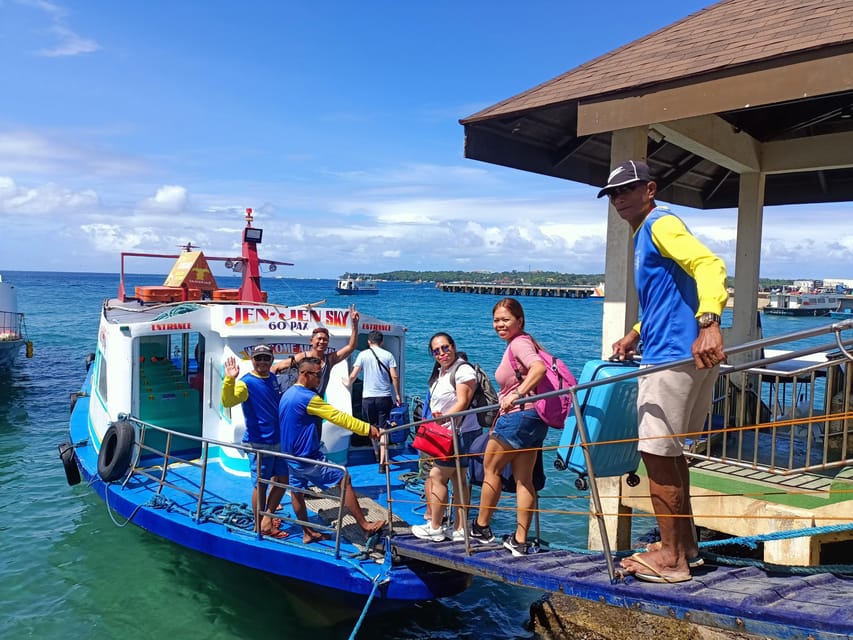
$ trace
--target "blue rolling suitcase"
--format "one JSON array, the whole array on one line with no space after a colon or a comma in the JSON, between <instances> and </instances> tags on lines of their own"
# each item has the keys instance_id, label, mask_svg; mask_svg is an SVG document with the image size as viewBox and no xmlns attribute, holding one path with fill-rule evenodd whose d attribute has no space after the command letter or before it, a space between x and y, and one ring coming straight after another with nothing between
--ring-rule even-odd
<instances>
[{"instance_id":1,"label":"blue rolling suitcase","mask_svg":"<svg viewBox=\"0 0 853 640\"><path fill-rule=\"evenodd\" d=\"M612 384L607 384L579 391L577 398L590 443L626 440L626 441L589 447L594 475L598 477L611 477L629 473L628 483L634 487L639 481L635 473L640 460L637 444L637 379L633 378ZM571 412L566 421L554 465L559 470L570 470L578 474L575 484L580 491L588 488L587 477L589 473L574 412ZM636 369L637 363L600 360L593 360L586 363L578 380L579 384L615 377Z\"/></svg>"}]
</instances>

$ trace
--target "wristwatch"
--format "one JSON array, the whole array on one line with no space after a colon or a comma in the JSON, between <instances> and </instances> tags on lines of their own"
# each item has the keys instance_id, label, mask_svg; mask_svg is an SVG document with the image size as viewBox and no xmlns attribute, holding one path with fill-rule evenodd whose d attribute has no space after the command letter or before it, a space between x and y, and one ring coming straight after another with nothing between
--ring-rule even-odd
<instances>
[{"instance_id":1,"label":"wristwatch","mask_svg":"<svg viewBox=\"0 0 853 640\"><path fill-rule=\"evenodd\" d=\"M700 315L697 320L699 327L704 329L714 324L719 325L721 320L720 316L716 314L708 312L705 312Z\"/></svg>"}]
</instances>

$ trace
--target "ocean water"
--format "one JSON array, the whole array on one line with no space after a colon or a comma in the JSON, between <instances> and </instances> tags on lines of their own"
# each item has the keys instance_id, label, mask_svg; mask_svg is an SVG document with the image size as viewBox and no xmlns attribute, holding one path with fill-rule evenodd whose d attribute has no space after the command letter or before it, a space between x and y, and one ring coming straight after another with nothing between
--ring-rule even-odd
<instances>
[{"instance_id":1,"label":"ocean water","mask_svg":"<svg viewBox=\"0 0 853 640\"><path fill-rule=\"evenodd\" d=\"M68 487L56 447L67 438L70 394L78 389L85 375L85 357L94 350L101 302L117 293L117 275L6 271L3 279L16 285L35 352L33 359L20 358L15 372L0 376L0 618L0 638L72 638L133 640L166 637L213 640L277 637L322 640L349 637L355 619L338 619L352 613L337 610L335 600L302 599L299 586L173 545L133 526L119 527L112 521L102 501L83 485ZM492 373L504 349L491 327L491 312L496 296L441 293L432 284L380 283L380 295L351 298L336 296L332 280L267 279L264 283L272 301L292 304L325 301L332 307L356 303L360 311L408 326L406 394L423 396L432 361L426 349L432 333L447 330L470 358ZM542 593L476 579L471 589L456 597L414 605L398 611L369 617L361 627L359 638L531 638L533 634L525 628L530 604ZM602 301L525 298L527 329L547 348L563 358L577 375L586 360L599 356ZM554 543L583 546L586 538L586 517L568 518L546 536ZM821 319L763 318L766 336L814 327ZM570 474L558 474L546 460L547 484L544 495L575 495ZM575 499L565 503L582 512L585 500ZM159 284L160 278L139 278L136 283ZM236 286L225 278L219 278L221 286Z\"/></svg>"}]
</instances>

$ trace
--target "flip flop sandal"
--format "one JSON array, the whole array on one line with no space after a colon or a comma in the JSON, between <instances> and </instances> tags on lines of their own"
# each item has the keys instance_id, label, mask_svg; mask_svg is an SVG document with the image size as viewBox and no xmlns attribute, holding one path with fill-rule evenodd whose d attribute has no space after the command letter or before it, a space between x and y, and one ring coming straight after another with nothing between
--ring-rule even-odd
<instances>
[{"instance_id":1,"label":"flip flop sandal","mask_svg":"<svg viewBox=\"0 0 853 640\"><path fill-rule=\"evenodd\" d=\"M704 559L699 555L695 556L686 558L689 568L697 568L704 565ZM659 550L661 547L661 542L657 541L648 544L645 549L647 551Z\"/></svg>"},{"instance_id":2,"label":"flip flop sandal","mask_svg":"<svg viewBox=\"0 0 853 640\"><path fill-rule=\"evenodd\" d=\"M636 579L647 582L658 583L665 583L669 584L685 582L693 579L689 573L685 575L669 575L661 572L647 563L641 558L642 554L634 554L629 558L633 561L647 568L649 573L635 571L631 573Z\"/></svg>"}]
</instances>

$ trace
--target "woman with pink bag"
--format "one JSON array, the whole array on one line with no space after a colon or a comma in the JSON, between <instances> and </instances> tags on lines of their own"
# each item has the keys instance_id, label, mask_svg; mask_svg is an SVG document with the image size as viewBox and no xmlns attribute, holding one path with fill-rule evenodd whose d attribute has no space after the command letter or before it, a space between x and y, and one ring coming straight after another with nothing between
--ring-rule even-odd
<instances>
[{"instance_id":1,"label":"woman with pink bag","mask_svg":"<svg viewBox=\"0 0 853 640\"><path fill-rule=\"evenodd\" d=\"M527 537L536 503L536 493L533 480L533 472L537 457L537 450L541 448L549 428L532 405L512 404L517 400L534 392L547 370L538 353L537 344L524 329L524 312L520 303L512 298L504 298L493 307L493 327L500 338L506 341L507 347L495 375L499 388L500 412L486 447L484 457L484 474L478 516L472 521L470 538L484 544L492 542L495 538L491 530L490 521L501 494L501 470L510 463L516 483L517 509L517 526L515 532L504 536L503 545L515 556L524 556L535 549L528 546Z\"/></svg>"},{"instance_id":2,"label":"woman with pink bag","mask_svg":"<svg viewBox=\"0 0 853 640\"><path fill-rule=\"evenodd\" d=\"M472 414L459 418L441 419L442 414L450 414L468 409L477 385L475 368L467 362L462 353L457 351L453 338L448 333L438 332L430 339L429 350L435 361L429 381L429 407L433 420L450 430L455 428L458 446L457 454L460 471L457 475L457 457L452 455L446 458L436 458L430 471L425 487L430 522L412 527L412 534L419 538L440 542L448 538L454 541L464 541L464 520L460 506L469 503L469 491L467 480L468 452L473 441L482 431L476 416ZM453 526L445 528L442 523L448 496L448 483L453 480L453 499L454 509Z\"/></svg>"}]
</instances>

